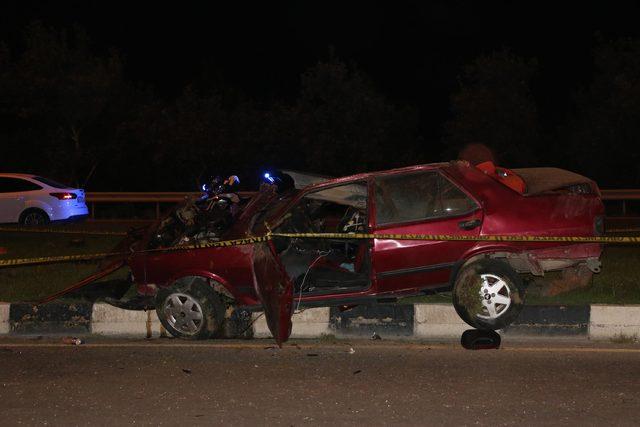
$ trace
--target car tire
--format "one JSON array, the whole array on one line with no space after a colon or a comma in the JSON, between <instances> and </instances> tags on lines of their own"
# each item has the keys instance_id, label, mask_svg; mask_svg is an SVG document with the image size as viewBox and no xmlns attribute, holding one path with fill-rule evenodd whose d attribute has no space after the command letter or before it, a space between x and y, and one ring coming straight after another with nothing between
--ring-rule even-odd
<instances>
[{"instance_id":1,"label":"car tire","mask_svg":"<svg viewBox=\"0 0 640 427\"><path fill-rule=\"evenodd\" d=\"M33 226L38 226L47 225L50 221L48 215L43 211L39 209L27 209L20 215L19 224L26 227Z\"/></svg>"},{"instance_id":2,"label":"car tire","mask_svg":"<svg viewBox=\"0 0 640 427\"><path fill-rule=\"evenodd\" d=\"M161 289L157 293L155 301L156 313L163 326L172 336L183 339L198 340L210 338L220 333L224 319L224 305L216 292L202 279L197 278L186 284L177 282L174 286Z\"/></svg>"},{"instance_id":3,"label":"car tire","mask_svg":"<svg viewBox=\"0 0 640 427\"><path fill-rule=\"evenodd\" d=\"M460 270L456 277L453 289L453 302L456 312L466 323L475 328L494 330L501 329L509 325L516 319L523 307L526 292L523 280L509 265L501 261L491 259L487 259L471 263Z\"/></svg>"}]
</instances>

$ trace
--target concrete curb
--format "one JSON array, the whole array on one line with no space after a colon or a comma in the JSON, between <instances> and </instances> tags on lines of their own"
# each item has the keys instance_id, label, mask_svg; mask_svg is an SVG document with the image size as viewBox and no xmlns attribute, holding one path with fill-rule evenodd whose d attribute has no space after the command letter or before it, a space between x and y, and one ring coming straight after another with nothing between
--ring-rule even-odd
<instances>
[{"instance_id":1,"label":"concrete curb","mask_svg":"<svg viewBox=\"0 0 640 427\"><path fill-rule=\"evenodd\" d=\"M0 334L8 334L10 331L10 325L9 321L10 315L10 303L0 303Z\"/></svg>"},{"instance_id":2,"label":"concrete curb","mask_svg":"<svg viewBox=\"0 0 640 427\"><path fill-rule=\"evenodd\" d=\"M142 311L124 310L105 303L95 303L93 307L91 318L91 333L109 336L144 336L149 338L162 335L161 324L154 310Z\"/></svg>"},{"instance_id":3,"label":"concrete curb","mask_svg":"<svg viewBox=\"0 0 640 427\"><path fill-rule=\"evenodd\" d=\"M414 328L413 333L416 338L440 339L459 338L464 331L470 328L458 315L452 305L448 304L416 304L414 307Z\"/></svg>"},{"instance_id":4,"label":"concrete curb","mask_svg":"<svg viewBox=\"0 0 640 427\"><path fill-rule=\"evenodd\" d=\"M328 307L322 307L320 308L313 308L305 310L299 313L295 313L292 318L293 324L292 329L291 338L317 338L332 333L329 326L330 310ZM253 325L253 336L257 338L263 338L272 337L267 325L266 318L260 313L254 313L253 318L255 321Z\"/></svg>"},{"instance_id":5,"label":"concrete curb","mask_svg":"<svg viewBox=\"0 0 640 427\"><path fill-rule=\"evenodd\" d=\"M589 325L589 337L595 339L603 339L620 338L621 336L640 338L640 306L622 306L600 305L593 305L591 308L591 313Z\"/></svg>"},{"instance_id":6,"label":"concrete curb","mask_svg":"<svg viewBox=\"0 0 640 427\"><path fill-rule=\"evenodd\" d=\"M292 338L319 338L325 335L348 338L369 337L374 333L388 339L459 339L462 332L471 328L459 318L451 304L379 305L357 306L349 311L341 312L333 307L307 309L293 316ZM39 307L22 304L0 303L0 334L7 335L62 333L91 333L105 336L156 337L166 334L154 311L133 311L117 308L104 303L86 304L51 304ZM629 337L640 337L640 306L593 305L589 306L527 306L513 325L500 332L507 336L567 336L601 340L613 339L623 335ZM243 337L267 338L271 336L265 318L258 313L252 313L253 325ZM248 316L234 316L232 321L226 325L226 329L232 331L244 331L248 322Z\"/></svg>"}]
</instances>

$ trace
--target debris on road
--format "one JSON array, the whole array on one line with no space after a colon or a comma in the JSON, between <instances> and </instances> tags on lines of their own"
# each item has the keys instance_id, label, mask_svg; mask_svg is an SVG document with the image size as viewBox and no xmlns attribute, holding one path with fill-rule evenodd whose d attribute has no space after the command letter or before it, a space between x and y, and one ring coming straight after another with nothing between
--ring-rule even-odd
<instances>
[{"instance_id":1,"label":"debris on road","mask_svg":"<svg viewBox=\"0 0 640 427\"><path fill-rule=\"evenodd\" d=\"M461 344L465 349L470 350L493 349L499 349L501 342L501 338L499 334L492 330L469 329L464 332L461 337Z\"/></svg>"},{"instance_id":2,"label":"debris on road","mask_svg":"<svg viewBox=\"0 0 640 427\"><path fill-rule=\"evenodd\" d=\"M64 337L62 340L63 345L64 344L75 345L80 345L84 343L80 338L74 337Z\"/></svg>"},{"instance_id":3,"label":"debris on road","mask_svg":"<svg viewBox=\"0 0 640 427\"><path fill-rule=\"evenodd\" d=\"M382 339L380 335L379 335L374 331L370 339L373 340L380 340Z\"/></svg>"},{"instance_id":4,"label":"debris on road","mask_svg":"<svg viewBox=\"0 0 640 427\"><path fill-rule=\"evenodd\" d=\"M190 374L193 372L189 369L184 369L183 367L182 371L186 374Z\"/></svg>"}]
</instances>

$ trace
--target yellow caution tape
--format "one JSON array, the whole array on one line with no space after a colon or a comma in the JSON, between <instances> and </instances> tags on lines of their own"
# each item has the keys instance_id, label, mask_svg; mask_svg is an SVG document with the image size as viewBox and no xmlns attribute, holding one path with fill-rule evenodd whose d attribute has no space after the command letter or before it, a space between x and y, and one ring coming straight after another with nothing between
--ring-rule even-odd
<instances>
[{"instance_id":1,"label":"yellow caution tape","mask_svg":"<svg viewBox=\"0 0 640 427\"><path fill-rule=\"evenodd\" d=\"M92 260L105 258L110 256L119 255L121 254L105 253L99 253L95 254L73 255L42 257L19 259L12 259L0 260L0 267L7 267L31 265L36 265L54 263Z\"/></svg>"},{"instance_id":2,"label":"yellow caution tape","mask_svg":"<svg viewBox=\"0 0 640 427\"><path fill-rule=\"evenodd\" d=\"M487 235L483 236L463 235L398 234L339 233L275 233L271 232L263 236L204 243L196 243L188 245L143 250L129 253L101 253L81 255L73 255L19 259L0 260L0 267L79 261L93 260L116 256L121 256L145 253L177 251L245 245L269 241L276 237L283 238L343 239L373 239L396 240L447 241L483 241L498 242L581 243L599 243L636 244L640 243L640 237L596 236L537 236L515 235Z\"/></svg>"},{"instance_id":3,"label":"yellow caution tape","mask_svg":"<svg viewBox=\"0 0 640 427\"><path fill-rule=\"evenodd\" d=\"M69 234L95 235L118 236L125 236L128 234L125 232L108 231L86 230L82 230L59 228L41 228L19 227L0 227L0 232L32 233L46 233Z\"/></svg>"},{"instance_id":4,"label":"yellow caution tape","mask_svg":"<svg viewBox=\"0 0 640 427\"><path fill-rule=\"evenodd\" d=\"M9 267L55 263L94 260L117 256L124 256L144 253L178 251L208 248L236 246L264 242L272 239L267 235L265 236L230 240L178 246L164 248L150 249L133 252L106 253L102 253L78 255L69 255L31 258L0 260L0 267Z\"/></svg>"},{"instance_id":5,"label":"yellow caution tape","mask_svg":"<svg viewBox=\"0 0 640 427\"><path fill-rule=\"evenodd\" d=\"M575 243L618 243L635 244L640 243L640 236L636 237L610 236L539 236L517 235L482 235L478 236L470 235L442 235L420 234L378 234L356 233L271 233L270 237L305 238L344 239L371 239L394 240L413 240L436 241L479 241L502 242L552 242Z\"/></svg>"},{"instance_id":6,"label":"yellow caution tape","mask_svg":"<svg viewBox=\"0 0 640 427\"><path fill-rule=\"evenodd\" d=\"M273 238L269 235L264 235L266 236L245 238L230 240L213 242L201 243L196 243L189 245L177 246L165 248L161 248L144 251L141 252L158 251L165 251L188 250L204 248L223 247L244 245L256 243L265 242L270 240Z\"/></svg>"}]
</instances>

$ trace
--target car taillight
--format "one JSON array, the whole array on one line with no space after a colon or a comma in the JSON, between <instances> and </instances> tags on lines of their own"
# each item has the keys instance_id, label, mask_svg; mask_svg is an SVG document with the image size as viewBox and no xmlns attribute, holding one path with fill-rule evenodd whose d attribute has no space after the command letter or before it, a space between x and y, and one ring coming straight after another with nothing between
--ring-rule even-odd
<instances>
[{"instance_id":1,"label":"car taillight","mask_svg":"<svg viewBox=\"0 0 640 427\"><path fill-rule=\"evenodd\" d=\"M60 200L67 200L76 199L77 197L78 196L74 193L62 192L58 192L54 193L50 193L50 195Z\"/></svg>"}]
</instances>

